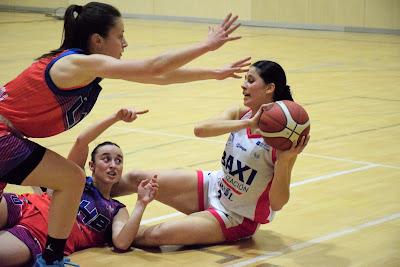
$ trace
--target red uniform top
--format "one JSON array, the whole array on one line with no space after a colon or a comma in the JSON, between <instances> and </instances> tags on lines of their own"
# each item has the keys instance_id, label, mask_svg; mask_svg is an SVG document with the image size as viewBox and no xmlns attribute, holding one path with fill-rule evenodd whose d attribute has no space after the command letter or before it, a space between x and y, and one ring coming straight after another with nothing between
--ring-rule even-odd
<instances>
[{"instance_id":1,"label":"red uniform top","mask_svg":"<svg viewBox=\"0 0 400 267\"><path fill-rule=\"evenodd\" d=\"M103 246L106 244L112 244L112 225L114 218L120 209L126 206L115 199L105 199L100 192L93 184L93 178L87 176L85 188L82 196L77 216L64 250L64 254L68 255L76 251L82 250L87 248ZM17 197L26 205L33 205L41 213L40 219L34 216L26 215L22 218L18 224L23 225L40 244L40 248L43 252L46 242L49 213L49 208L51 201L50 197L46 194L24 194ZM35 257L38 255L32 255Z\"/></svg>"},{"instance_id":2,"label":"red uniform top","mask_svg":"<svg viewBox=\"0 0 400 267\"><path fill-rule=\"evenodd\" d=\"M38 138L52 136L67 130L71 128L84 118L91 110L94 105L101 90L100 82L102 78L97 78L89 84L83 87L66 89L59 89L54 83L49 74L50 69L56 61L65 56L73 54L83 54L83 51L79 49L70 49L56 55L40 59L36 61L13 80L9 82L0 88L0 114L4 117L21 133L25 136ZM5 123L0 122L0 136L7 134L10 130Z\"/></svg>"}]
</instances>

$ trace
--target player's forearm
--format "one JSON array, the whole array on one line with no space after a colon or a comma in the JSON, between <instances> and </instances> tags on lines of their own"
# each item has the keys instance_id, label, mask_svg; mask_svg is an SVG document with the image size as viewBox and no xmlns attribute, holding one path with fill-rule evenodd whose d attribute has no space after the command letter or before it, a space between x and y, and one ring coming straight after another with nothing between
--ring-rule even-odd
<instances>
[{"instance_id":1,"label":"player's forearm","mask_svg":"<svg viewBox=\"0 0 400 267\"><path fill-rule=\"evenodd\" d=\"M194 134L198 137L207 137L216 136L236 131L246 128L250 126L250 120L208 120L198 124L194 129Z\"/></svg>"},{"instance_id":2,"label":"player's forearm","mask_svg":"<svg viewBox=\"0 0 400 267\"><path fill-rule=\"evenodd\" d=\"M134 209L130 217L127 222L121 230L118 235L113 242L114 242L114 246L121 250L127 250L131 245L137 234L140 224L141 219L143 215L146 205L140 201L137 201Z\"/></svg>"},{"instance_id":3,"label":"player's forearm","mask_svg":"<svg viewBox=\"0 0 400 267\"><path fill-rule=\"evenodd\" d=\"M167 84L185 83L200 80L217 79L217 71L213 69L187 68L182 68L180 69L174 70L159 76L147 76L135 77L135 81L146 84L169 85Z\"/></svg>"},{"instance_id":4,"label":"player's forearm","mask_svg":"<svg viewBox=\"0 0 400 267\"><path fill-rule=\"evenodd\" d=\"M152 67L155 75L162 75L169 72L174 70L188 63L198 57L210 51L210 46L209 48L206 42L203 42L196 44L189 47L165 53L152 59Z\"/></svg>"},{"instance_id":5,"label":"player's forearm","mask_svg":"<svg viewBox=\"0 0 400 267\"><path fill-rule=\"evenodd\" d=\"M118 121L118 119L114 113L113 115L103 120L102 121L90 126L78 136L77 141L83 143L88 144L95 140L96 138L112 125Z\"/></svg>"},{"instance_id":6,"label":"player's forearm","mask_svg":"<svg viewBox=\"0 0 400 267\"><path fill-rule=\"evenodd\" d=\"M217 71L212 69L190 68L183 68L175 70L174 70L163 75L158 77L157 85L158 84L162 85L180 83L185 83L193 81L213 79L217 79Z\"/></svg>"},{"instance_id":7,"label":"player's forearm","mask_svg":"<svg viewBox=\"0 0 400 267\"><path fill-rule=\"evenodd\" d=\"M290 188L291 172L294 164L294 160L280 160L279 157L275 165L274 176L269 194L269 199L272 210L280 210L288 202L290 195Z\"/></svg>"}]
</instances>

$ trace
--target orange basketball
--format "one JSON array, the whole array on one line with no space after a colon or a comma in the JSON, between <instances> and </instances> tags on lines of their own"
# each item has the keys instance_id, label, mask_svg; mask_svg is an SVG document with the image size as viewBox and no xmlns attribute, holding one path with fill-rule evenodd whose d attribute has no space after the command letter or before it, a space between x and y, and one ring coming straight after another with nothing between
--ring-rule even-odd
<instances>
[{"instance_id":1,"label":"orange basketball","mask_svg":"<svg viewBox=\"0 0 400 267\"><path fill-rule=\"evenodd\" d=\"M296 142L303 136L307 136L310 131L310 122L309 117L305 109L300 105L292 101L286 100L274 102L273 104L264 107L259 121L258 126L266 143L275 148L281 150L287 150L292 146L292 142Z\"/></svg>"}]
</instances>

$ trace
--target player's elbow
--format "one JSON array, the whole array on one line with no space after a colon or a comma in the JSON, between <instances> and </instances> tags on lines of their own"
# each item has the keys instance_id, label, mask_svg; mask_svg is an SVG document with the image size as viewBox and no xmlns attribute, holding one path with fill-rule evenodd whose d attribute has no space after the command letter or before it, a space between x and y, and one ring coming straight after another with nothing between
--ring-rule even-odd
<instances>
[{"instance_id":1,"label":"player's elbow","mask_svg":"<svg viewBox=\"0 0 400 267\"><path fill-rule=\"evenodd\" d=\"M83 135L82 136L80 135L76 138L75 142L75 146L76 145L80 146L88 143Z\"/></svg>"},{"instance_id":2,"label":"player's elbow","mask_svg":"<svg viewBox=\"0 0 400 267\"><path fill-rule=\"evenodd\" d=\"M205 127L203 127L199 125L198 125L194 127L194 135L197 137L207 137L206 132L206 131Z\"/></svg>"},{"instance_id":3,"label":"player's elbow","mask_svg":"<svg viewBox=\"0 0 400 267\"><path fill-rule=\"evenodd\" d=\"M153 76L160 76L167 72L168 70L166 63L165 59L162 56L156 57L149 61L148 68L147 67L148 75Z\"/></svg>"},{"instance_id":4,"label":"player's elbow","mask_svg":"<svg viewBox=\"0 0 400 267\"><path fill-rule=\"evenodd\" d=\"M277 203L273 204L270 205L272 210L275 211L280 211L283 207L285 204L275 204Z\"/></svg>"},{"instance_id":5,"label":"player's elbow","mask_svg":"<svg viewBox=\"0 0 400 267\"><path fill-rule=\"evenodd\" d=\"M273 211L278 211L280 210L288 203L289 199L289 195L286 197L281 197L277 199L271 199L270 202L270 206Z\"/></svg>"},{"instance_id":6,"label":"player's elbow","mask_svg":"<svg viewBox=\"0 0 400 267\"><path fill-rule=\"evenodd\" d=\"M126 251L131 247L131 243L124 241L120 240L116 240L112 243L114 243L114 246L117 250L122 251Z\"/></svg>"}]
</instances>

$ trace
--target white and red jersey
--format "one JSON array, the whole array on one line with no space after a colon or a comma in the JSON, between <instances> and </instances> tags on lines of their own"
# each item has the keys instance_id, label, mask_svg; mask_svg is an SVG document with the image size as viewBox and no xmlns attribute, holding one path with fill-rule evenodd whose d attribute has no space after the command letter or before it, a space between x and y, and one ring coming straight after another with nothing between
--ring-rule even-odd
<instances>
[{"instance_id":1,"label":"white and red jersey","mask_svg":"<svg viewBox=\"0 0 400 267\"><path fill-rule=\"evenodd\" d=\"M270 207L269 197L269 193L274 173L274 165L276 157L276 150L265 143L261 135L251 134L251 129L242 129L231 133L225 147L221 161L223 173L223 177L218 184L218 191L221 204L228 210L254 221L258 223L267 223L272 219L273 213ZM241 119L251 119L252 111L250 110L243 115Z\"/></svg>"}]
</instances>

